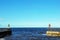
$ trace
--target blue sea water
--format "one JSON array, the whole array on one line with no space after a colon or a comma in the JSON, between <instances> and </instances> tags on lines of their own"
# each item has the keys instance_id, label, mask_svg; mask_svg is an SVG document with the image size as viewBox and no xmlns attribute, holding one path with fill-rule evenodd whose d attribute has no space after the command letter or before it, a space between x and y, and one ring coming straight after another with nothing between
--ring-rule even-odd
<instances>
[{"instance_id":1,"label":"blue sea water","mask_svg":"<svg viewBox=\"0 0 60 40\"><path fill-rule=\"evenodd\" d=\"M45 35L47 30L49 29L47 28L11 28L12 32L12 35L4 38L6 39L4 40L60 40L60 37L48 37Z\"/></svg>"}]
</instances>

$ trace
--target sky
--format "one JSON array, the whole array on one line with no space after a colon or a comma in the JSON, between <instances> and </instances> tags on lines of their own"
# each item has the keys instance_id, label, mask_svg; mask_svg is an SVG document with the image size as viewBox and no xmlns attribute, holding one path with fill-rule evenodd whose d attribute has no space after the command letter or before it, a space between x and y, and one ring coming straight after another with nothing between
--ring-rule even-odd
<instances>
[{"instance_id":1,"label":"sky","mask_svg":"<svg viewBox=\"0 0 60 40\"><path fill-rule=\"evenodd\" d=\"M0 0L0 27L5 26L6 27L9 23L11 26L12 27L48 27L48 24L51 24L53 28L54 27L60 27L60 0Z\"/></svg>"}]
</instances>

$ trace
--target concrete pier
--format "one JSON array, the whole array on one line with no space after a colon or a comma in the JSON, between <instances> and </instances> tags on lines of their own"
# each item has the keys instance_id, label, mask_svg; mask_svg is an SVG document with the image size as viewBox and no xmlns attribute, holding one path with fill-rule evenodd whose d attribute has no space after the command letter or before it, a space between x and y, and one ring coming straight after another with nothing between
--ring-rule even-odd
<instances>
[{"instance_id":1,"label":"concrete pier","mask_svg":"<svg viewBox=\"0 0 60 40\"><path fill-rule=\"evenodd\" d=\"M0 28L0 38L4 38L3 37L11 35L11 30L6 28Z\"/></svg>"}]
</instances>

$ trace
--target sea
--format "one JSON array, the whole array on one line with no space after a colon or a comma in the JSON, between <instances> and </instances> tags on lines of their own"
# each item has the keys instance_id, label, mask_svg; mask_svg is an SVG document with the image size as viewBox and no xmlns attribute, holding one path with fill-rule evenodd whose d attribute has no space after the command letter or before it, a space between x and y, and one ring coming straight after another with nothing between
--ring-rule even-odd
<instances>
[{"instance_id":1,"label":"sea","mask_svg":"<svg viewBox=\"0 0 60 40\"><path fill-rule=\"evenodd\" d=\"M50 37L46 36L46 31L48 31L48 28L11 28L12 34L12 35L4 37L5 38L0 39L1 40L60 40L60 37Z\"/></svg>"}]
</instances>

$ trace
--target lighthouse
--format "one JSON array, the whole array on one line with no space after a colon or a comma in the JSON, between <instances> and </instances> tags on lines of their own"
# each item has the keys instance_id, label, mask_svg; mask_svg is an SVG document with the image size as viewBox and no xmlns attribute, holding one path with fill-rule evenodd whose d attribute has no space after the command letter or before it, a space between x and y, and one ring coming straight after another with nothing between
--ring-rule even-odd
<instances>
[{"instance_id":1,"label":"lighthouse","mask_svg":"<svg viewBox=\"0 0 60 40\"><path fill-rule=\"evenodd\" d=\"M49 24L48 27L49 27L48 29L50 32L51 28L51 24Z\"/></svg>"},{"instance_id":2,"label":"lighthouse","mask_svg":"<svg viewBox=\"0 0 60 40\"><path fill-rule=\"evenodd\" d=\"M8 24L8 28L10 28L10 24Z\"/></svg>"}]
</instances>

